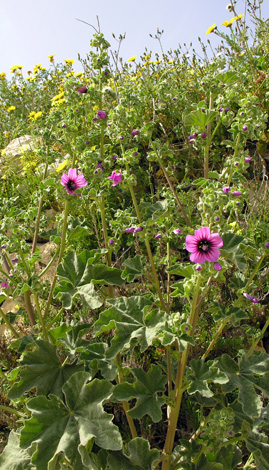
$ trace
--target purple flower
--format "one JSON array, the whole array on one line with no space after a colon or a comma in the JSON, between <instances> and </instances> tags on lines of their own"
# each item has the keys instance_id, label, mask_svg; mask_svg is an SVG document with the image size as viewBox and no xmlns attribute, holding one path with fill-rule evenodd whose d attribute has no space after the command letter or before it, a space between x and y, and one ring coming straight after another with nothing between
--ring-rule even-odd
<instances>
[{"instance_id":1,"label":"purple flower","mask_svg":"<svg viewBox=\"0 0 269 470\"><path fill-rule=\"evenodd\" d=\"M209 227L203 227L195 231L195 235L187 235L186 240L186 249L191 253L190 260L195 263L203 264L206 260L211 262L215 262L219 259L220 253L219 248L223 246L223 241L218 233L211 233Z\"/></svg>"},{"instance_id":2,"label":"purple flower","mask_svg":"<svg viewBox=\"0 0 269 470\"><path fill-rule=\"evenodd\" d=\"M63 125L62 123L62 128L66 128L67 127L65 123Z\"/></svg>"},{"instance_id":3,"label":"purple flower","mask_svg":"<svg viewBox=\"0 0 269 470\"><path fill-rule=\"evenodd\" d=\"M252 161L251 157L245 157L245 161L246 163L250 163L251 159Z\"/></svg>"},{"instance_id":4,"label":"purple flower","mask_svg":"<svg viewBox=\"0 0 269 470\"><path fill-rule=\"evenodd\" d=\"M220 217L218 215L216 218L215 216L215 220L217 223L220 219Z\"/></svg>"},{"instance_id":5,"label":"purple flower","mask_svg":"<svg viewBox=\"0 0 269 470\"><path fill-rule=\"evenodd\" d=\"M213 264L213 268L217 271L221 271L222 269L222 267L220 263L216 262Z\"/></svg>"},{"instance_id":6,"label":"purple flower","mask_svg":"<svg viewBox=\"0 0 269 470\"><path fill-rule=\"evenodd\" d=\"M135 229L134 227L128 227L130 228L126 228L124 231L124 232L128 233L132 233L136 230Z\"/></svg>"},{"instance_id":7,"label":"purple flower","mask_svg":"<svg viewBox=\"0 0 269 470\"><path fill-rule=\"evenodd\" d=\"M6 247L6 245L2 245L1 248L1 249L5 249Z\"/></svg>"},{"instance_id":8,"label":"purple flower","mask_svg":"<svg viewBox=\"0 0 269 470\"><path fill-rule=\"evenodd\" d=\"M176 229L174 229L173 232L174 234L178 235L183 232L178 228Z\"/></svg>"},{"instance_id":9,"label":"purple flower","mask_svg":"<svg viewBox=\"0 0 269 470\"><path fill-rule=\"evenodd\" d=\"M134 130L134 132L133 130L131 134L134 136L138 135L139 131L138 130Z\"/></svg>"},{"instance_id":10,"label":"purple flower","mask_svg":"<svg viewBox=\"0 0 269 470\"><path fill-rule=\"evenodd\" d=\"M228 185L227 187L224 187L222 188L225 193L228 194L231 189Z\"/></svg>"},{"instance_id":11,"label":"purple flower","mask_svg":"<svg viewBox=\"0 0 269 470\"><path fill-rule=\"evenodd\" d=\"M94 117L93 120L95 122L98 120L97 117Z\"/></svg>"},{"instance_id":12,"label":"purple flower","mask_svg":"<svg viewBox=\"0 0 269 470\"><path fill-rule=\"evenodd\" d=\"M258 125L256 125L256 128L259 129L261 127Z\"/></svg>"},{"instance_id":13,"label":"purple flower","mask_svg":"<svg viewBox=\"0 0 269 470\"><path fill-rule=\"evenodd\" d=\"M222 112L223 110L223 108L221 106L219 109L219 112Z\"/></svg>"},{"instance_id":14,"label":"purple flower","mask_svg":"<svg viewBox=\"0 0 269 470\"><path fill-rule=\"evenodd\" d=\"M109 245L113 245L114 244L114 240L112 239L111 239L108 241Z\"/></svg>"},{"instance_id":15,"label":"purple flower","mask_svg":"<svg viewBox=\"0 0 269 470\"><path fill-rule=\"evenodd\" d=\"M18 258L15 258L11 260L14 264L18 262Z\"/></svg>"},{"instance_id":16,"label":"purple flower","mask_svg":"<svg viewBox=\"0 0 269 470\"><path fill-rule=\"evenodd\" d=\"M77 90L79 93L87 93L88 90L87 89L85 86L83 86Z\"/></svg>"},{"instance_id":17,"label":"purple flower","mask_svg":"<svg viewBox=\"0 0 269 470\"><path fill-rule=\"evenodd\" d=\"M225 107L224 111L227 112L229 111L229 108L227 107Z\"/></svg>"},{"instance_id":18,"label":"purple flower","mask_svg":"<svg viewBox=\"0 0 269 470\"><path fill-rule=\"evenodd\" d=\"M243 112L241 112L240 115L242 116L246 113Z\"/></svg>"},{"instance_id":19,"label":"purple flower","mask_svg":"<svg viewBox=\"0 0 269 470\"><path fill-rule=\"evenodd\" d=\"M239 166L239 162L235 162L234 164L235 166Z\"/></svg>"},{"instance_id":20,"label":"purple flower","mask_svg":"<svg viewBox=\"0 0 269 470\"><path fill-rule=\"evenodd\" d=\"M245 124L242 128L243 131L247 131L247 129L248 129L246 125Z\"/></svg>"},{"instance_id":21,"label":"purple flower","mask_svg":"<svg viewBox=\"0 0 269 470\"><path fill-rule=\"evenodd\" d=\"M269 242L266 242L265 245L266 248L269 248Z\"/></svg>"},{"instance_id":22,"label":"purple flower","mask_svg":"<svg viewBox=\"0 0 269 470\"><path fill-rule=\"evenodd\" d=\"M241 196L242 193L239 191L233 191L232 194L232 196L236 197Z\"/></svg>"},{"instance_id":23,"label":"purple flower","mask_svg":"<svg viewBox=\"0 0 269 470\"><path fill-rule=\"evenodd\" d=\"M143 231L143 227L140 226L134 229L134 233L137 233Z\"/></svg>"},{"instance_id":24,"label":"purple flower","mask_svg":"<svg viewBox=\"0 0 269 470\"><path fill-rule=\"evenodd\" d=\"M173 97L173 101L177 101L177 98L175 97Z\"/></svg>"},{"instance_id":25,"label":"purple flower","mask_svg":"<svg viewBox=\"0 0 269 470\"><path fill-rule=\"evenodd\" d=\"M102 170L103 173L104 169L101 162L99 162L97 166L97 168Z\"/></svg>"},{"instance_id":26,"label":"purple flower","mask_svg":"<svg viewBox=\"0 0 269 470\"><path fill-rule=\"evenodd\" d=\"M117 155L113 155L112 158L115 162L118 158L118 156Z\"/></svg>"},{"instance_id":27,"label":"purple flower","mask_svg":"<svg viewBox=\"0 0 269 470\"><path fill-rule=\"evenodd\" d=\"M83 174L77 175L77 171L78 170L70 168L67 175L64 173L61 178L61 183L66 189L69 194L73 195L76 189L86 186L88 184Z\"/></svg>"},{"instance_id":28,"label":"purple flower","mask_svg":"<svg viewBox=\"0 0 269 470\"><path fill-rule=\"evenodd\" d=\"M88 140L84 143L87 145L91 144L90 143Z\"/></svg>"},{"instance_id":29,"label":"purple flower","mask_svg":"<svg viewBox=\"0 0 269 470\"><path fill-rule=\"evenodd\" d=\"M107 114L106 112L101 110L102 111L98 111L97 115L99 119L105 120L107 118Z\"/></svg>"},{"instance_id":30,"label":"purple flower","mask_svg":"<svg viewBox=\"0 0 269 470\"><path fill-rule=\"evenodd\" d=\"M138 156L138 152L134 152L133 155L134 156Z\"/></svg>"},{"instance_id":31,"label":"purple flower","mask_svg":"<svg viewBox=\"0 0 269 470\"><path fill-rule=\"evenodd\" d=\"M122 177L120 172L113 171L111 175L112 176L107 177L107 179L109 179L113 181L113 185L111 186L116 186L117 184L122 182Z\"/></svg>"},{"instance_id":32,"label":"purple flower","mask_svg":"<svg viewBox=\"0 0 269 470\"><path fill-rule=\"evenodd\" d=\"M189 141L190 140L195 139L197 137L197 133L195 133L188 136Z\"/></svg>"},{"instance_id":33,"label":"purple flower","mask_svg":"<svg viewBox=\"0 0 269 470\"><path fill-rule=\"evenodd\" d=\"M205 108L201 108L201 110L204 114L206 112Z\"/></svg>"},{"instance_id":34,"label":"purple flower","mask_svg":"<svg viewBox=\"0 0 269 470\"><path fill-rule=\"evenodd\" d=\"M202 266L201 265L198 265L197 264L196 269L199 273L202 269Z\"/></svg>"},{"instance_id":35,"label":"purple flower","mask_svg":"<svg viewBox=\"0 0 269 470\"><path fill-rule=\"evenodd\" d=\"M119 138L121 141L124 140L124 136L120 136Z\"/></svg>"},{"instance_id":36,"label":"purple flower","mask_svg":"<svg viewBox=\"0 0 269 470\"><path fill-rule=\"evenodd\" d=\"M160 239L162 235L159 233L155 235L155 239Z\"/></svg>"},{"instance_id":37,"label":"purple flower","mask_svg":"<svg viewBox=\"0 0 269 470\"><path fill-rule=\"evenodd\" d=\"M201 138L206 139L207 135L206 132L202 132L204 133L201 133Z\"/></svg>"},{"instance_id":38,"label":"purple flower","mask_svg":"<svg viewBox=\"0 0 269 470\"><path fill-rule=\"evenodd\" d=\"M251 295L246 293L247 292L243 292L243 296L249 300L253 303L258 303L259 301L257 298Z\"/></svg>"},{"instance_id":39,"label":"purple flower","mask_svg":"<svg viewBox=\"0 0 269 470\"><path fill-rule=\"evenodd\" d=\"M7 288L8 290L9 286L8 283L4 282L2 282L1 285L2 288Z\"/></svg>"}]
</instances>

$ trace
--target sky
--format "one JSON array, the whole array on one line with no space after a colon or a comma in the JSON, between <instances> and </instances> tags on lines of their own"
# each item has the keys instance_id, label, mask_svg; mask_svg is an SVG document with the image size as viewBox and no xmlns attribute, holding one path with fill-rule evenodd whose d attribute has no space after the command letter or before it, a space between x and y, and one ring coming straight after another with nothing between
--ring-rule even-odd
<instances>
[{"instance_id":1,"label":"sky","mask_svg":"<svg viewBox=\"0 0 269 470\"><path fill-rule=\"evenodd\" d=\"M125 61L134 55L141 56L146 48L150 51L161 53L158 41L151 38L149 34L155 35L158 28L164 31L162 38L162 44L164 51L177 49L179 44L188 44L192 41L197 52L201 55L201 50L198 40L198 35L205 43L209 38L214 48L220 41L214 34L206 35L207 29L214 23L218 24L220 30L225 31L225 26L221 26L222 21L229 20L233 15L226 8L228 0L75 0L0 0L0 72L6 72L8 76L12 65L23 65L23 72L25 77L27 70L33 69L34 65L41 63L43 67L50 67L48 55L55 54L55 61L62 64L65 59L75 59L74 70L79 71L83 69L78 60L78 53L83 59L90 50L90 41L95 30L76 19L80 19L97 27L96 15L99 17L101 31L110 43L113 52L119 47L116 41L112 36L112 32L117 37L126 33L126 37L121 46L120 55ZM264 0L262 7L262 18L267 19L269 15L269 0ZM244 0L237 0L236 14L244 13Z\"/></svg>"}]
</instances>

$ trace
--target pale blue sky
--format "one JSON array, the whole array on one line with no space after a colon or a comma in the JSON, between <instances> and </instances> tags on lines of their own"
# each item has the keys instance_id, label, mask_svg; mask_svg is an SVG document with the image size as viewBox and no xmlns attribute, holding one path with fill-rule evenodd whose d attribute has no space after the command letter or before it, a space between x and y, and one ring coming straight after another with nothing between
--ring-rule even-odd
<instances>
[{"instance_id":1,"label":"pale blue sky","mask_svg":"<svg viewBox=\"0 0 269 470\"><path fill-rule=\"evenodd\" d=\"M76 20L78 18L96 26L96 15L98 15L102 31L114 50L118 47L112 36L112 32L117 36L126 32L126 38L123 42L120 55L126 60L133 55L140 56L146 47L154 52L161 52L157 41L149 37L149 33L155 35L157 28L164 29L162 41L164 50L175 49L181 44L193 42L199 54L201 51L197 39L199 35L204 42L209 38L214 46L218 43L218 38L213 34L206 36L206 29L215 22L224 32L226 28L220 24L233 16L226 8L229 0L67 0L0 0L1 11L0 22L0 72L8 73L12 64L24 65L23 71L25 76L27 70L32 69L35 64L40 63L45 67L49 66L48 54L56 54L55 61L60 62L71 58L75 60L74 68L78 71L82 69L77 59L78 53L84 58L90 49L89 43L94 31L88 26ZM265 0L262 6L262 18L269 18L269 1ZM244 0L238 0L237 13L244 13Z\"/></svg>"}]
</instances>

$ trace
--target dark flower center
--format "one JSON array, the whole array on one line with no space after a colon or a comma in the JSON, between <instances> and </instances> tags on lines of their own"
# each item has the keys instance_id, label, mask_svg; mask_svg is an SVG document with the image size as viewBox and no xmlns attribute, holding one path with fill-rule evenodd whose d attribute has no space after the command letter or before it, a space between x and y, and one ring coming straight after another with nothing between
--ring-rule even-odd
<instances>
[{"instance_id":1,"label":"dark flower center","mask_svg":"<svg viewBox=\"0 0 269 470\"><path fill-rule=\"evenodd\" d=\"M77 189L76 183L72 180L69 180L67 184L67 188L71 191L73 191Z\"/></svg>"},{"instance_id":2,"label":"dark flower center","mask_svg":"<svg viewBox=\"0 0 269 470\"><path fill-rule=\"evenodd\" d=\"M207 253L210 249L212 245L211 244L207 239L203 239L199 241L198 246L198 250L202 253Z\"/></svg>"}]
</instances>

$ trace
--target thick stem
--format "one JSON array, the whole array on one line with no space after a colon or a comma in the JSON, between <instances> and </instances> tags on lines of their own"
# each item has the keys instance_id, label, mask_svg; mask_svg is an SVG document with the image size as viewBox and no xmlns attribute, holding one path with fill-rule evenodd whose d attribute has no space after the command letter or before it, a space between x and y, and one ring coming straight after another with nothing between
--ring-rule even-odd
<instances>
[{"instance_id":1,"label":"thick stem","mask_svg":"<svg viewBox=\"0 0 269 470\"><path fill-rule=\"evenodd\" d=\"M110 268L111 266L111 252L109 249L107 241L107 227L105 213L105 207L104 196L101 196L99 205L101 214L102 225L104 242L105 247L108 251L106 255L107 259L107 264ZM113 286L109 285L108 288L108 293L110 298L114 297L113 296Z\"/></svg>"},{"instance_id":2,"label":"thick stem","mask_svg":"<svg viewBox=\"0 0 269 470\"><path fill-rule=\"evenodd\" d=\"M38 235L40 221L42 206L43 198L42 194L39 199L38 210L36 218L35 229L32 247L31 254L32 256L34 252L36 247ZM43 178L43 182L47 176L48 164L48 158L46 162Z\"/></svg>"},{"instance_id":3,"label":"thick stem","mask_svg":"<svg viewBox=\"0 0 269 470\"><path fill-rule=\"evenodd\" d=\"M29 320L32 328L36 323L35 315L34 313L30 298L30 291L28 291L24 293L24 300L25 306Z\"/></svg>"},{"instance_id":4,"label":"thick stem","mask_svg":"<svg viewBox=\"0 0 269 470\"><path fill-rule=\"evenodd\" d=\"M129 403L127 401L123 401L123 406L125 413L129 426L131 433L133 439L137 437L137 432L132 417L128 415L128 412L130 409ZM118 377L119 383L124 383L124 378L120 364L121 360L120 354L118 354L116 359L117 363L118 373Z\"/></svg>"},{"instance_id":5,"label":"thick stem","mask_svg":"<svg viewBox=\"0 0 269 470\"><path fill-rule=\"evenodd\" d=\"M57 266L60 264L62 257L64 252L66 239L67 223L69 204L69 202L66 198L66 202L64 215L62 233L62 238L60 248L59 256ZM44 319L47 317L52 300L54 288L56 283L57 269L58 268L56 268L51 286L51 287L44 314Z\"/></svg>"},{"instance_id":6,"label":"thick stem","mask_svg":"<svg viewBox=\"0 0 269 470\"><path fill-rule=\"evenodd\" d=\"M256 338L248 352L246 356L247 357L249 357L252 353L259 342L263 337L269 325L269 318L268 318L262 330L261 331L260 335Z\"/></svg>"},{"instance_id":7,"label":"thick stem","mask_svg":"<svg viewBox=\"0 0 269 470\"><path fill-rule=\"evenodd\" d=\"M189 342L187 346L182 355L181 360L178 364L178 368L177 373L175 387L175 393L174 406L171 411L163 454L167 458L163 461L162 470L170 470L170 461L173 448L174 441L178 418L182 400L183 392L184 394L183 382L187 361L190 349L190 345ZM191 310L189 320L190 325L192 326L191 334L193 337L198 316L197 301L198 301L201 279L200 273L198 276Z\"/></svg>"}]
</instances>

